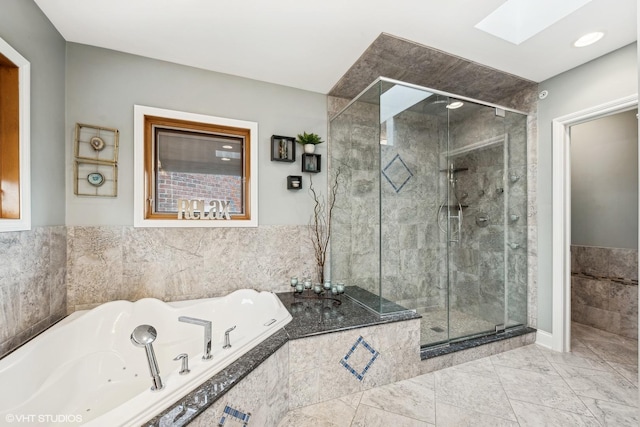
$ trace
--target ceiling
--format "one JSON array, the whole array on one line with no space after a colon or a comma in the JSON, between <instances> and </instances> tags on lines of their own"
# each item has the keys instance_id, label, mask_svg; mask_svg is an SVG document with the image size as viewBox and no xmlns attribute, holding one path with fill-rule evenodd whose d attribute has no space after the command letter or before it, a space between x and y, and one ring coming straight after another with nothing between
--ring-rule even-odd
<instances>
[{"instance_id":1,"label":"ceiling","mask_svg":"<svg viewBox=\"0 0 640 427\"><path fill-rule=\"evenodd\" d=\"M633 42L637 39L637 0L594 0L519 45L513 44L475 28L478 23L506 1L502 0L397 0L393 3L376 0L238 0L232 1L206 0L34 0L67 41L95 46L326 94L340 79L374 40L383 32L419 43L536 82L540 82ZM571 45L579 36L592 31L604 31L606 36L595 45L578 49Z\"/></svg>"}]
</instances>

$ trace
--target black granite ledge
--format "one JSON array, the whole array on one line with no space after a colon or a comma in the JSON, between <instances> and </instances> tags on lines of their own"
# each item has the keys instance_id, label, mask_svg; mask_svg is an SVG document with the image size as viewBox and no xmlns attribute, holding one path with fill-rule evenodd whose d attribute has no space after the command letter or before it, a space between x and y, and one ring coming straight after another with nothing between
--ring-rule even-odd
<instances>
[{"instance_id":1,"label":"black granite ledge","mask_svg":"<svg viewBox=\"0 0 640 427\"><path fill-rule=\"evenodd\" d=\"M191 422L274 353L290 340L370 326L420 318L415 312L406 312L395 315L381 317L366 309L347 297L340 297L341 305L331 300L318 299L313 293L310 298L295 298L293 292L276 294L293 317L292 321L273 335L176 402L154 418L143 424L144 427L183 426Z\"/></svg>"},{"instance_id":2,"label":"black granite ledge","mask_svg":"<svg viewBox=\"0 0 640 427\"><path fill-rule=\"evenodd\" d=\"M500 341L536 332L536 329L529 327L521 327L510 329L504 332L476 338L467 339L463 341L451 343L447 345L422 348L420 353L422 361L424 360L464 350L477 347L491 343Z\"/></svg>"},{"instance_id":3,"label":"black granite ledge","mask_svg":"<svg viewBox=\"0 0 640 427\"><path fill-rule=\"evenodd\" d=\"M297 339L324 334L371 326L415 319L419 319L421 316L412 311L407 311L390 315L380 316L362 306L347 296L343 295L339 297L341 304L337 304L333 300L317 298L314 294L302 294L310 298L301 298L295 297L293 292L277 294L283 304L292 315L293 320L284 327L290 339Z\"/></svg>"}]
</instances>

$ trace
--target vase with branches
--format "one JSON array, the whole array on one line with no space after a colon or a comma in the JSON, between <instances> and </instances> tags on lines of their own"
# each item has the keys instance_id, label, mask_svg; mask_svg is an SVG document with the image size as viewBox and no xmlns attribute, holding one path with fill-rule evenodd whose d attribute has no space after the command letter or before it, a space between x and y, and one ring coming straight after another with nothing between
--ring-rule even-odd
<instances>
[{"instance_id":1,"label":"vase with branches","mask_svg":"<svg viewBox=\"0 0 640 427\"><path fill-rule=\"evenodd\" d=\"M339 182L340 170L338 167L329 191L328 200L316 191L311 176L309 191L314 203L314 207L309 226L309 236L313 247L316 264L316 273L320 284L324 283L324 272L331 235L332 217L336 201L336 197L339 187Z\"/></svg>"}]
</instances>

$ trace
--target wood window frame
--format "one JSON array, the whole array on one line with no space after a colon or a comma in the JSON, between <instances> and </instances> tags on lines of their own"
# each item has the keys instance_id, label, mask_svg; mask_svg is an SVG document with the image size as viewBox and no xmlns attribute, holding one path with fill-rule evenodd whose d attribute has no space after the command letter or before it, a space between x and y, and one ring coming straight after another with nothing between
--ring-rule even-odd
<instances>
[{"instance_id":1,"label":"wood window frame","mask_svg":"<svg viewBox=\"0 0 640 427\"><path fill-rule=\"evenodd\" d=\"M0 232L31 230L30 184L30 63L0 37Z\"/></svg>"},{"instance_id":2,"label":"wood window frame","mask_svg":"<svg viewBox=\"0 0 640 427\"><path fill-rule=\"evenodd\" d=\"M258 124L252 122L150 107L134 105L134 227L254 227L258 226L257 185L257 146ZM197 220L177 219L177 214L153 212L153 204L155 185L154 154L154 127L178 129L214 134L222 134L242 137L244 141L243 172L244 213L232 215L230 220Z\"/></svg>"}]
</instances>

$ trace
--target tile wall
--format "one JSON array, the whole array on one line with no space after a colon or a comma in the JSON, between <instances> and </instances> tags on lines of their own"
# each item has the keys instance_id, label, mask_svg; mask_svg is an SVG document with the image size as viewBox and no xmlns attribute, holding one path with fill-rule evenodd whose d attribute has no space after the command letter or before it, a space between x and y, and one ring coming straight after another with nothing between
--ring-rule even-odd
<instances>
[{"instance_id":1,"label":"tile wall","mask_svg":"<svg viewBox=\"0 0 640 427\"><path fill-rule=\"evenodd\" d=\"M122 299L135 301L146 296L168 301L220 296L242 288L279 292L290 290L289 277L302 275L304 271L313 272L315 264L306 226L262 226L255 228L180 229L168 228L135 228L130 226L84 227L68 227L67 312L90 308L105 302Z\"/></svg>"},{"instance_id":2,"label":"tile wall","mask_svg":"<svg viewBox=\"0 0 640 427\"><path fill-rule=\"evenodd\" d=\"M275 426L288 410L332 399L419 375L420 361L418 344L419 330L419 319L410 320L299 339L291 340L203 413L190 425L199 426L219 425L226 405L238 411L237 415L251 414L248 425ZM232 417L227 419L232 426L239 421Z\"/></svg>"},{"instance_id":3,"label":"tile wall","mask_svg":"<svg viewBox=\"0 0 640 427\"><path fill-rule=\"evenodd\" d=\"M37 227L29 231L0 233L0 358L6 354L47 328L66 315L67 297L65 282L67 259L67 245L66 228L62 226L54 227Z\"/></svg>"},{"instance_id":4,"label":"tile wall","mask_svg":"<svg viewBox=\"0 0 640 427\"><path fill-rule=\"evenodd\" d=\"M419 319L397 322L289 341L289 409L301 407L416 376L419 372L420 355L419 350Z\"/></svg>"},{"instance_id":5,"label":"tile wall","mask_svg":"<svg viewBox=\"0 0 640 427\"><path fill-rule=\"evenodd\" d=\"M571 311L572 321L588 325L606 331L634 339L638 339L638 251L633 249L595 247L571 245Z\"/></svg>"},{"instance_id":6,"label":"tile wall","mask_svg":"<svg viewBox=\"0 0 640 427\"><path fill-rule=\"evenodd\" d=\"M246 419L249 414L247 425L254 426L275 427L288 411L289 388L286 386L290 361L287 343L236 385L226 394L191 422L188 426L199 427L205 427L222 425L220 420L225 417L224 425L237 426L245 425L239 420Z\"/></svg>"}]
</instances>

